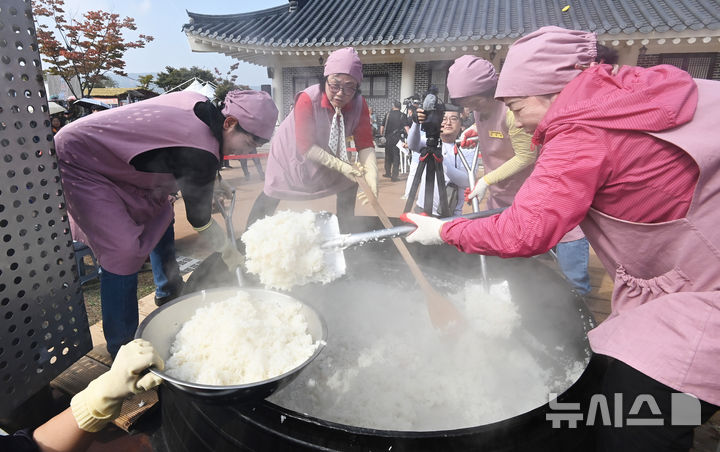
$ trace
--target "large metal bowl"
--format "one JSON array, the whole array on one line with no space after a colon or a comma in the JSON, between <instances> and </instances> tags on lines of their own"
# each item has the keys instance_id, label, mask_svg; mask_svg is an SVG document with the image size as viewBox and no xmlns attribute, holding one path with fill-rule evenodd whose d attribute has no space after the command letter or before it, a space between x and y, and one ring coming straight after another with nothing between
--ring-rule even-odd
<instances>
[{"instance_id":1,"label":"large metal bowl","mask_svg":"<svg viewBox=\"0 0 720 452\"><path fill-rule=\"evenodd\" d=\"M306 366L319 354L324 346L327 335L325 322L313 308L291 296L274 291L256 288L235 288L227 287L201 291L182 296L155 310L143 320L136 332L135 337L144 339L152 343L160 357L166 362L170 356L170 348L182 325L192 317L198 308L235 296L239 290L249 293L252 300L259 302L286 302L301 303L303 312L308 324L308 331L314 341L320 344L313 354L294 369L270 379L248 384L221 386L201 384L181 380L155 368L149 370L164 379L171 387L206 401L214 401L222 403L235 402L248 402L261 400L288 384Z\"/></svg>"}]
</instances>

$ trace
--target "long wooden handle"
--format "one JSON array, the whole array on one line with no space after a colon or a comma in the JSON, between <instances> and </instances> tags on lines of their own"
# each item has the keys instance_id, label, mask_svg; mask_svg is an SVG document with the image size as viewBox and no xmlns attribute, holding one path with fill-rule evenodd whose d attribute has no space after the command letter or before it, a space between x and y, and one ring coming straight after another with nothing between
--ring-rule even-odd
<instances>
[{"instance_id":1,"label":"long wooden handle","mask_svg":"<svg viewBox=\"0 0 720 452\"><path fill-rule=\"evenodd\" d=\"M431 285L422 272L415 260L410 253L407 247L400 237L392 238L392 240L401 256L410 269L421 288L426 293L430 293L434 295L436 291ZM374 208L384 227L392 229L393 225L368 184L362 176L356 176L356 180L365 194L372 207Z\"/></svg>"}]
</instances>

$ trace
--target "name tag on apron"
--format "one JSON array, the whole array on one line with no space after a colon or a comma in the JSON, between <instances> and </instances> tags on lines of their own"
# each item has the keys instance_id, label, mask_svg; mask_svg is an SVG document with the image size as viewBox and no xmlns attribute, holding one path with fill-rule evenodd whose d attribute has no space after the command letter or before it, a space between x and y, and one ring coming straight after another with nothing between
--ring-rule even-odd
<instances>
[{"instance_id":1,"label":"name tag on apron","mask_svg":"<svg viewBox=\"0 0 720 452\"><path fill-rule=\"evenodd\" d=\"M501 139L505 137L501 131L495 131L491 130L488 132L490 138L499 138Z\"/></svg>"}]
</instances>

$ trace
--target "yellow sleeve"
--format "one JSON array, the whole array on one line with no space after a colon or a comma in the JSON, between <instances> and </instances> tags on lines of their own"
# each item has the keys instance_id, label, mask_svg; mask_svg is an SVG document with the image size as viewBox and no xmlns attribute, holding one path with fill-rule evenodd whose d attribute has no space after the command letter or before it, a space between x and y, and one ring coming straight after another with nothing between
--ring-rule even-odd
<instances>
[{"instance_id":1,"label":"yellow sleeve","mask_svg":"<svg viewBox=\"0 0 720 452\"><path fill-rule=\"evenodd\" d=\"M532 136L520 128L515 127L515 121L513 112L508 110L506 116L506 123L509 130L509 134L515 155L499 167L489 173L484 175L483 179L489 185L495 184L517 173L535 162L537 158L536 152L531 149L531 140Z\"/></svg>"}]
</instances>

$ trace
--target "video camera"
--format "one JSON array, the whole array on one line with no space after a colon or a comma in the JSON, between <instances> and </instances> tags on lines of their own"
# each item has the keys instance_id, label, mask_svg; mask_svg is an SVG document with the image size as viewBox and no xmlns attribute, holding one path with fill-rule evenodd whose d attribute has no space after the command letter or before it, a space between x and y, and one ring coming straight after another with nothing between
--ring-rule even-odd
<instances>
[{"instance_id":1,"label":"video camera","mask_svg":"<svg viewBox=\"0 0 720 452\"><path fill-rule=\"evenodd\" d=\"M412 96L408 97L403 100L403 105L406 109L409 107L418 107L420 104L420 98L417 94Z\"/></svg>"},{"instance_id":2,"label":"video camera","mask_svg":"<svg viewBox=\"0 0 720 452\"><path fill-rule=\"evenodd\" d=\"M428 147L437 147L440 141L441 125L444 117L445 109L445 104L437 97L438 91L436 86L432 85L429 89L423 101L422 105L426 118L422 125L422 129L426 135L426 143Z\"/></svg>"}]
</instances>

